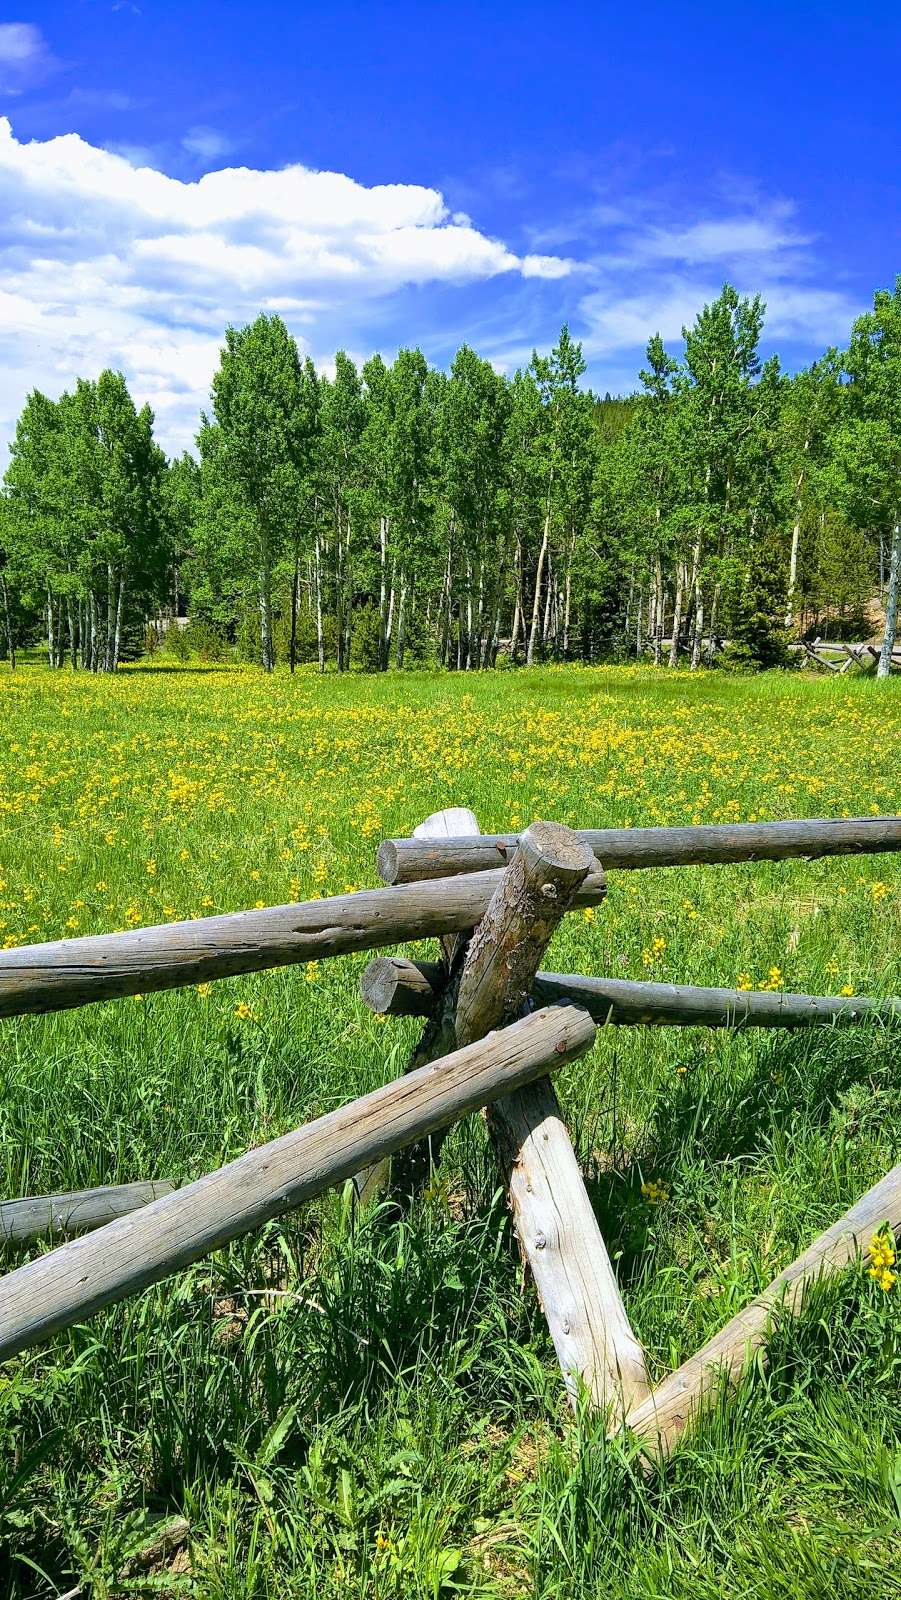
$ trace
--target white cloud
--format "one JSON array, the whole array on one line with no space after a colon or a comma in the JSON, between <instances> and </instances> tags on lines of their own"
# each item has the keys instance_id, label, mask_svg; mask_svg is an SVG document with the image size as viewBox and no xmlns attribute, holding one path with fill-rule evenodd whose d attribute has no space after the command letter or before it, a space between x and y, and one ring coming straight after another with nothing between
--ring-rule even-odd
<instances>
[{"instance_id":1,"label":"white cloud","mask_svg":"<svg viewBox=\"0 0 901 1600\"><path fill-rule=\"evenodd\" d=\"M679 344L683 327L692 325L703 305L715 299L722 287L722 280L712 276L700 277L677 274L657 277L634 293L624 293L613 286L589 292L580 302L580 314L586 325L584 344L586 356L600 358L630 350L643 350L650 336L657 331L671 348ZM766 307L765 334L768 339L782 339L821 347L846 340L852 322L863 308L848 294L807 284L738 276L735 281L740 294L760 294Z\"/></svg>"},{"instance_id":2,"label":"white cloud","mask_svg":"<svg viewBox=\"0 0 901 1600\"><path fill-rule=\"evenodd\" d=\"M202 161L212 161L229 153L234 147L232 140L216 130L205 126L198 126L189 130L182 140L182 147L187 153Z\"/></svg>"},{"instance_id":3,"label":"white cloud","mask_svg":"<svg viewBox=\"0 0 901 1600\"><path fill-rule=\"evenodd\" d=\"M625 351L642 352L650 335L658 331L673 350L680 344L683 327L693 324L700 309L718 295L725 280L733 283L742 295L760 294L766 306L764 338L823 348L826 344L843 342L862 306L843 288L824 287L816 281L822 269L814 238L797 228L795 206L787 199L762 199L751 192L746 197L726 196L720 214L713 214L713 203L708 197L701 215L684 220L688 205L679 206L680 222L673 222L671 209L658 205L656 218L647 198L637 202L631 217L623 211L597 243L587 270L596 283L578 302L586 355L607 367L610 357L621 359Z\"/></svg>"},{"instance_id":4,"label":"white cloud","mask_svg":"<svg viewBox=\"0 0 901 1600\"><path fill-rule=\"evenodd\" d=\"M811 243L810 239L793 231L784 221L784 208L774 214L762 216L734 216L699 221L686 228L669 230L661 228L652 229L635 241L634 254L648 260L659 259L680 260L693 264L735 259L739 257L768 255Z\"/></svg>"},{"instance_id":5,"label":"white cloud","mask_svg":"<svg viewBox=\"0 0 901 1600\"><path fill-rule=\"evenodd\" d=\"M16 95L45 76L56 64L39 30L35 25L25 22L0 23L0 92Z\"/></svg>"},{"instance_id":6,"label":"white cloud","mask_svg":"<svg viewBox=\"0 0 901 1600\"><path fill-rule=\"evenodd\" d=\"M39 30L31 24L23 23L0 24L0 62L20 66L40 55L43 48L43 42Z\"/></svg>"},{"instance_id":7,"label":"white cloud","mask_svg":"<svg viewBox=\"0 0 901 1600\"><path fill-rule=\"evenodd\" d=\"M36 385L54 391L107 365L122 367L139 401L149 397L159 416L161 437L170 448L189 441L206 398L226 322L242 323L262 309L281 309L296 331L318 314L353 316L407 286L471 284L499 277L560 278L573 271L573 262L552 256L519 256L460 214L451 215L439 190L411 184L362 185L346 175L291 165L276 171L234 167L208 172L192 183L173 178L145 163L140 150L127 157L92 145L76 134L27 143L17 141L7 120L0 117L0 350L5 379L0 401L0 440L9 436L27 391ZM192 129L183 142L199 156L212 154L218 136L210 129ZM309 332L303 347L324 354Z\"/></svg>"}]
</instances>

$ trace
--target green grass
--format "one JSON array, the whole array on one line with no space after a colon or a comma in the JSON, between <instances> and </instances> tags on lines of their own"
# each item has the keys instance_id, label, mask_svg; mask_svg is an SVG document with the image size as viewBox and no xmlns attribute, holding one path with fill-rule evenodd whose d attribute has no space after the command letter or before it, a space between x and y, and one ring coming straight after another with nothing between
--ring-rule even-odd
<instances>
[{"instance_id":1,"label":"green grass","mask_svg":"<svg viewBox=\"0 0 901 1600\"><path fill-rule=\"evenodd\" d=\"M312 1596L683 1597L896 1596L901 1510L901 1291L882 1292L857 1268L817 1290L800 1319L775 1328L767 1361L650 1479L590 1414L570 1418L543 1319L521 1269L479 1118L454 1131L430 1188L405 1215L387 1203L361 1217L338 1192L10 1363L0 1373L0 1556L8 1595L187 1593L213 1597ZM29 667L0 678L0 946L372 885L376 844L446 804L472 805L486 831L547 815L578 826L897 811L901 701L895 684L572 668L468 677L264 678L254 671L129 669L111 682ZM697 1348L900 1156L901 1086L896 1037L872 1027L802 1035L611 1029L558 1086L634 1326L657 1378ZM395 1075L417 1033L415 1023L376 1023L356 996L362 957L48 1016L0 1023L0 1169L5 1197L157 1176L189 1178ZM898 993L899 861L874 858L611 874L609 899L593 920L567 918L546 961L553 968L728 985L738 979L822 992ZM131 1563L159 1517L190 1520L190 1553L147 1573ZM640 1196L646 1178L665 1183L670 1200L651 1207Z\"/></svg>"}]
</instances>

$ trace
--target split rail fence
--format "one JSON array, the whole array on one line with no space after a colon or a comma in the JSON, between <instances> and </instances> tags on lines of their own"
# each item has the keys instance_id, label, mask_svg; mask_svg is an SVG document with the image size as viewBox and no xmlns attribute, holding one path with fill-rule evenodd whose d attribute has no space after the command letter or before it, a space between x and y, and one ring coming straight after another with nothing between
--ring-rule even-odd
<instances>
[{"instance_id":1,"label":"split rail fence","mask_svg":"<svg viewBox=\"0 0 901 1600\"><path fill-rule=\"evenodd\" d=\"M884 1224L901 1227L901 1165L895 1167L691 1359L652 1388L553 1088L552 1073L592 1048L599 1026L799 1027L901 1022L901 1000L736 991L547 973L539 965L555 929L567 912L604 902L607 871L901 850L901 817L644 829L572 830L538 821L521 834L482 835L472 811L455 808L428 817L409 838L384 841L377 856L384 887L310 902L14 949L0 954L0 1018L42 1013L289 964L437 937L440 959L415 962L391 955L372 959L362 977L362 997L377 1014L427 1019L404 1076L179 1188L164 1180L0 1202L0 1240L16 1246L50 1233L76 1236L0 1278L0 1361L197 1260L348 1178L364 1203L388 1183L413 1187L436 1159L447 1127L470 1112L485 1109L522 1254L534 1278L570 1398L583 1386L615 1427L626 1426L653 1452L666 1454L719 1384L739 1379L751 1352L764 1344L775 1309L795 1311L810 1280L854 1260L868 1235Z\"/></svg>"}]
</instances>

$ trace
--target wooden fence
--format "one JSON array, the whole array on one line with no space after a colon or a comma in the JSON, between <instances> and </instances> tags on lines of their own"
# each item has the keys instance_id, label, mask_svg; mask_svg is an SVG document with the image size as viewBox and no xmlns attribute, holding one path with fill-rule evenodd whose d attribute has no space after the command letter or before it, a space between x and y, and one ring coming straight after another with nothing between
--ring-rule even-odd
<instances>
[{"instance_id":1,"label":"wooden fence","mask_svg":"<svg viewBox=\"0 0 901 1600\"><path fill-rule=\"evenodd\" d=\"M437 1158L443 1133L458 1118L484 1107L522 1253L532 1272L571 1399L582 1385L616 1428L624 1424L656 1451L667 1452L715 1384L740 1376L749 1353L764 1341L775 1306L794 1311L810 1278L852 1260L875 1227L901 1227L901 1165L880 1182L691 1360L653 1389L553 1089L551 1073L591 1048L598 1027L610 1024L789 1028L901 1022L901 1000L759 993L552 974L538 969L554 930L568 912L603 902L609 870L901 850L901 817L888 817L683 828L572 831L554 823L535 822L522 834L482 835L472 813L458 808L431 816L408 838L385 841L377 856L386 887L317 901L15 949L0 953L0 1017L48 1011L240 973L436 937L441 959L425 963L385 955L370 962L362 978L362 997L380 1015L425 1017L425 1029L403 1077L182 1187L163 1181L0 1202L0 1240L14 1247L47 1233L79 1235L0 1278L0 1360L174 1272L349 1177L363 1203L388 1183L413 1186Z\"/></svg>"}]
</instances>

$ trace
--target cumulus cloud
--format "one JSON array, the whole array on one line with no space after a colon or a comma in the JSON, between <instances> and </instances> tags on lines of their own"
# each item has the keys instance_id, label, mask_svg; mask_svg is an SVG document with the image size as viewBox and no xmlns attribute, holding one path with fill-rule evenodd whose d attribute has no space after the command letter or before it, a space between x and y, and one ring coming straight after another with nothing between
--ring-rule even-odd
<instances>
[{"instance_id":1,"label":"cumulus cloud","mask_svg":"<svg viewBox=\"0 0 901 1600\"><path fill-rule=\"evenodd\" d=\"M0 425L8 437L25 395L34 384L54 391L109 364L123 368L140 400L151 399L166 444L187 443L206 395L226 322L242 323L262 309L279 309L295 330L320 314L353 314L410 286L469 285L499 277L555 279L569 274L574 263L554 256L519 255L459 214L451 214L439 190L412 184L362 185L346 175L290 165L278 170L223 167L188 183L142 163L140 151L130 159L69 134L43 141L18 142L6 118L0 118L0 352L6 378L0 403ZM199 157L213 152L214 130L194 128L184 139ZM320 355L312 331L300 342Z\"/></svg>"}]
</instances>

